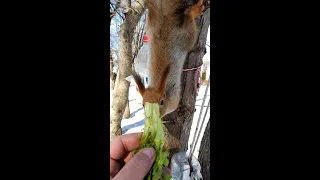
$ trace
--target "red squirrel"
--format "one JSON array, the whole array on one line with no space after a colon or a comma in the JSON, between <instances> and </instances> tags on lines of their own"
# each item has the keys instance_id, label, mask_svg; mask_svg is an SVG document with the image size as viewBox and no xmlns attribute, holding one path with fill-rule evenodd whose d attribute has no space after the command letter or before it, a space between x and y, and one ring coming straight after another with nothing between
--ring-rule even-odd
<instances>
[{"instance_id":1,"label":"red squirrel","mask_svg":"<svg viewBox=\"0 0 320 180\"><path fill-rule=\"evenodd\" d=\"M148 10L146 26L146 31L149 37L149 42L150 54L148 62L149 62L149 81L148 88L145 88L142 78L133 70L133 77L138 87L139 92L143 99L143 106L145 102L160 104L160 113L161 117L172 112L178 108L180 97L180 93L181 75L186 57L188 53L193 47L196 41L198 32L195 19L201 16L205 8L203 4L203 0L199 0L194 6L183 10L184 5L181 0L148 0L147 6Z\"/></svg>"}]
</instances>

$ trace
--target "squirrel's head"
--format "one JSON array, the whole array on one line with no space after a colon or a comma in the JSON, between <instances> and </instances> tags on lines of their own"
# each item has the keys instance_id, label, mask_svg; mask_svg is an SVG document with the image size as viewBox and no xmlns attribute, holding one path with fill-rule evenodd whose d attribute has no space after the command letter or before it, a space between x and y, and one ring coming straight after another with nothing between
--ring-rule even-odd
<instances>
[{"instance_id":1,"label":"squirrel's head","mask_svg":"<svg viewBox=\"0 0 320 180\"><path fill-rule=\"evenodd\" d=\"M161 82L158 87L154 88L156 87L145 88L143 79L134 71L133 72L133 77L138 87L139 92L141 95L143 99L143 107L145 103L145 102L154 103L158 103L160 106L161 109L164 104L164 103L166 96L166 82L168 75L170 71L170 65L168 65L164 70L161 77Z\"/></svg>"}]
</instances>

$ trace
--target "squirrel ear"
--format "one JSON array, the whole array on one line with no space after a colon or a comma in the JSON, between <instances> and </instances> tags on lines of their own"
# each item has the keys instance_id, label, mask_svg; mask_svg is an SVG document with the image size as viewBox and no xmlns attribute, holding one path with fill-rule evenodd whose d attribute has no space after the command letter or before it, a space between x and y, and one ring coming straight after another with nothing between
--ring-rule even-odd
<instances>
[{"instance_id":1,"label":"squirrel ear","mask_svg":"<svg viewBox=\"0 0 320 180\"><path fill-rule=\"evenodd\" d=\"M165 93L166 87L166 83L168 75L170 71L170 65L168 65L164 70L164 71L162 75L161 84L160 82L159 90L161 93Z\"/></svg>"},{"instance_id":2,"label":"squirrel ear","mask_svg":"<svg viewBox=\"0 0 320 180\"><path fill-rule=\"evenodd\" d=\"M139 75L133 70L132 71L132 75L137 86L138 86L138 90L141 95L143 96L143 95L145 91L144 83L142 82L144 82L143 78Z\"/></svg>"}]
</instances>

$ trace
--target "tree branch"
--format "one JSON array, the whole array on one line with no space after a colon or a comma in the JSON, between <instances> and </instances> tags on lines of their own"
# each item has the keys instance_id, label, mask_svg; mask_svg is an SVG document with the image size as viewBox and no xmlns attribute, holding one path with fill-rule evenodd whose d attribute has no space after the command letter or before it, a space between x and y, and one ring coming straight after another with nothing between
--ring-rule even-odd
<instances>
[{"instance_id":1,"label":"tree branch","mask_svg":"<svg viewBox=\"0 0 320 180\"><path fill-rule=\"evenodd\" d=\"M120 7L119 5L119 1L117 4L118 5L115 5L112 3L111 2L110 0L110 4L113 8L113 11L110 12L110 19L111 17L110 22L111 20L115 15L116 14L118 14L122 19L123 21L124 19L124 18L118 11Z\"/></svg>"},{"instance_id":2,"label":"tree branch","mask_svg":"<svg viewBox=\"0 0 320 180\"><path fill-rule=\"evenodd\" d=\"M120 28L119 47L120 47L119 52L118 71L113 95L113 99L111 107L110 118L110 140L117 136L122 134L121 131L121 120L123 116L124 111L128 101L128 96L129 88L130 84L125 78L131 75L132 64L131 59L132 61L132 51L133 33L134 29L137 25L142 15L145 10L147 0L137 0L133 2L132 6L127 13L123 23L122 23Z\"/></svg>"},{"instance_id":3,"label":"tree branch","mask_svg":"<svg viewBox=\"0 0 320 180\"><path fill-rule=\"evenodd\" d=\"M126 19L117 11L116 10L117 14L122 18L122 20Z\"/></svg>"}]
</instances>

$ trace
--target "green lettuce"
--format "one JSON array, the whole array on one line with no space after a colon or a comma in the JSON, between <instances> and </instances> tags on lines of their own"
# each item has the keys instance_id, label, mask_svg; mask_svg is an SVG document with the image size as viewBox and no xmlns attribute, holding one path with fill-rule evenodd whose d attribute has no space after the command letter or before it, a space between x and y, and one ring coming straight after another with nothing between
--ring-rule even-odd
<instances>
[{"instance_id":1,"label":"green lettuce","mask_svg":"<svg viewBox=\"0 0 320 180\"><path fill-rule=\"evenodd\" d=\"M162 121L160 117L160 109L159 104L155 103L151 103L145 102L145 122L143 135L140 140L140 147L135 153L141 149L147 147L153 147L156 152L156 157L155 162L153 166L145 178L147 180L170 180L171 176L166 173L162 168L167 168L169 163L168 156L169 154L165 137L164 128Z\"/></svg>"}]
</instances>

